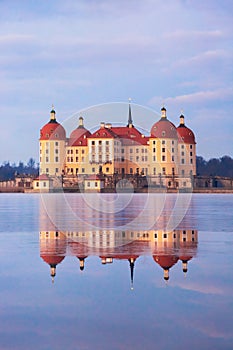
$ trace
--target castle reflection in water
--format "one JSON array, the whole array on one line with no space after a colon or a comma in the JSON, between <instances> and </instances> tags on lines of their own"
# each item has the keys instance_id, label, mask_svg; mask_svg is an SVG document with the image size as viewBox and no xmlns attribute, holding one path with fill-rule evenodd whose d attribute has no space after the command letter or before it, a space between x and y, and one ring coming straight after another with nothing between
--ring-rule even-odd
<instances>
[{"instance_id":1,"label":"castle reflection in water","mask_svg":"<svg viewBox=\"0 0 233 350\"><path fill-rule=\"evenodd\" d=\"M131 288L133 288L133 278L136 260L141 256L151 255L156 265L160 266L163 270L163 277L167 282L173 266L180 263L180 268L186 274L188 270L188 262L195 256L197 251L198 235L197 230L187 229L176 229L169 232L161 230L137 231L132 231L112 230L108 229L104 230L82 231L77 232L69 231L56 231L55 229L48 231L40 231L40 256L50 267L50 273L53 281L59 264L63 262L66 256L75 256L79 260L80 270L84 270L86 259L91 256L98 256L100 261L100 265L116 263L120 260L128 261L128 268L130 269L131 283Z\"/></svg>"}]
</instances>

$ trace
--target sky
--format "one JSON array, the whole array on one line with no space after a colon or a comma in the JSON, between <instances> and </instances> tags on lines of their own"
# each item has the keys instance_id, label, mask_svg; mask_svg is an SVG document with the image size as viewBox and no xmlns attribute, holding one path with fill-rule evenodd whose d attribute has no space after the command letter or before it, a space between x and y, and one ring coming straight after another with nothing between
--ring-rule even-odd
<instances>
[{"instance_id":1,"label":"sky","mask_svg":"<svg viewBox=\"0 0 233 350\"><path fill-rule=\"evenodd\" d=\"M233 156L233 120L232 116L233 98L233 2L229 0L143 0L66 0L34 1L0 0L0 111L1 119L0 164L4 161L17 162L21 160L25 162L31 157L38 159L38 149L39 129L49 121L49 113L53 104L57 114L57 120L62 123L75 117L75 124L81 112L86 126L91 129L102 121L120 123L127 123L127 98L132 98L133 123L149 132L152 125L158 120L161 107L166 106L168 119L178 126L181 112L185 115L185 124L195 132L197 144L197 154L207 159L226 155ZM112 108L121 103L126 107L117 113L104 107L102 116L88 107L111 103ZM134 116L134 109L136 105L143 106L144 113Z\"/></svg>"}]
</instances>

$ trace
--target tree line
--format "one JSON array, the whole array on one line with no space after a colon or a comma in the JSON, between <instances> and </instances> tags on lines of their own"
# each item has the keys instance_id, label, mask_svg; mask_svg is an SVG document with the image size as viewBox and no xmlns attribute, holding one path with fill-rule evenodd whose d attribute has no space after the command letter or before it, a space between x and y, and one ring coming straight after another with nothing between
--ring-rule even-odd
<instances>
[{"instance_id":1,"label":"tree line","mask_svg":"<svg viewBox=\"0 0 233 350\"><path fill-rule=\"evenodd\" d=\"M36 164L35 160L32 158L30 158L26 165L21 160L18 164L18 165L14 163L10 164L10 162L6 161L1 164L0 168L0 181L14 180L17 175L38 175L39 173L39 164Z\"/></svg>"},{"instance_id":2,"label":"tree line","mask_svg":"<svg viewBox=\"0 0 233 350\"><path fill-rule=\"evenodd\" d=\"M197 156L196 161L197 159L196 165L197 163L197 175L204 176L214 176L233 177L233 159L229 156L226 155L220 158L211 158L210 160L206 161L203 157L199 156Z\"/></svg>"},{"instance_id":3,"label":"tree line","mask_svg":"<svg viewBox=\"0 0 233 350\"><path fill-rule=\"evenodd\" d=\"M203 157L199 156L196 157L197 171L197 175L202 176L214 176L233 177L233 158L226 155L220 158L212 158L207 161ZM8 162L3 162L0 168L0 181L14 180L17 175L39 175L39 164L35 162L34 158L30 158L26 165L21 161L16 165L15 163L11 164Z\"/></svg>"}]
</instances>

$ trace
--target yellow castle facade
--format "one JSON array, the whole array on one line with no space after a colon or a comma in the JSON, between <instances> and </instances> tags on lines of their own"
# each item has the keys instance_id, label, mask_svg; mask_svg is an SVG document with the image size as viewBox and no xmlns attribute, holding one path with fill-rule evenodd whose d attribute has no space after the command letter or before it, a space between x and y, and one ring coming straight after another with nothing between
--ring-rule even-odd
<instances>
[{"instance_id":1,"label":"yellow castle facade","mask_svg":"<svg viewBox=\"0 0 233 350\"><path fill-rule=\"evenodd\" d=\"M180 124L176 127L167 117L167 112L164 106L161 110L161 118L152 125L150 131L150 135L144 135L134 126L132 117L131 104L129 104L128 115L128 120L126 126L114 126L110 123L101 123L99 129L92 133L85 128L83 116L79 118L79 122L77 128L67 137L65 129L56 119L56 113L54 109L50 112L50 119L48 123L41 128L40 135L40 176L45 175L51 178L65 177L82 180L87 178L96 180L95 176L100 175L107 177L112 177L117 176L117 180L121 179L140 176L145 176L149 178L151 184L155 186L174 187L178 188L187 187L191 187L192 176L196 174L196 145L195 136L192 130L188 128L185 124L183 115L180 116Z\"/></svg>"}]
</instances>

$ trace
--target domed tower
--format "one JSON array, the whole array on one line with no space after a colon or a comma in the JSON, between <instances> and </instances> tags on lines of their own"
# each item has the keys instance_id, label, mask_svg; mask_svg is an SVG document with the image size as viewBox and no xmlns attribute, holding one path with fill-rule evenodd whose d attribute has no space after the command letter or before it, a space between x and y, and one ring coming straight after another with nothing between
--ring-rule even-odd
<instances>
[{"instance_id":1,"label":"domed tower","mask_svg":"<svg viewBox=\"0 0 233 350\"><path fill-rule=\"evenodd\" d=\"M173 176L178 173L177 168L177 160L178 142L178 138L176 128L172 122L168 120L165 107L161 107L161 119L152 126L151 130L151 134L149 144L150 144L151 164L151 175L168 175ZM164 185L168 185L166 182Z\"/></svg>"},{"instance_id":2,"label":"domed tower","mask_svg":"<svg viewBox=\"0 0 233 350\"><path fill-rule=\"evenodd\" d=\"M71 132L69 140L68 145L66 148L66 170L67 174L72 175L78 175L81 169L80 170L80 165L85 166L83 165L87 162L88 156L88 143L87 141L91 134L84 126L83 118L81 115L79 118L79 123L78 127ZM87 168L85 168L86 173L87 172Z\"/></svg>"},{"instance_id":3,"label":"domed tower","mask_svg":"<svg viewBox=\"0 0 233 350\"><path fill-rule=\"evenodd\" d=\"M40 131L40 174L46 174L52 176L58 175L57 176L61 175L63 170L65 157L66 134L65 130L61 124L57 122L56 117L56 113L53 108L50 113L50 121L44 125Z\"/></svg>"},{"instance_id":4,"label":"domed tower","mask_svg":"<svg viewBox=\"0 0 233 350\"><path fill-rule=\"evenodd\" d=\"M179 165L179 175L184 176L196 175L196 145L195 136L192 130L187 127L186 127L183 114L181 114L180 117L180 124L177 128L178 138L178 143Z\"/></svg>"}]
</instances>

